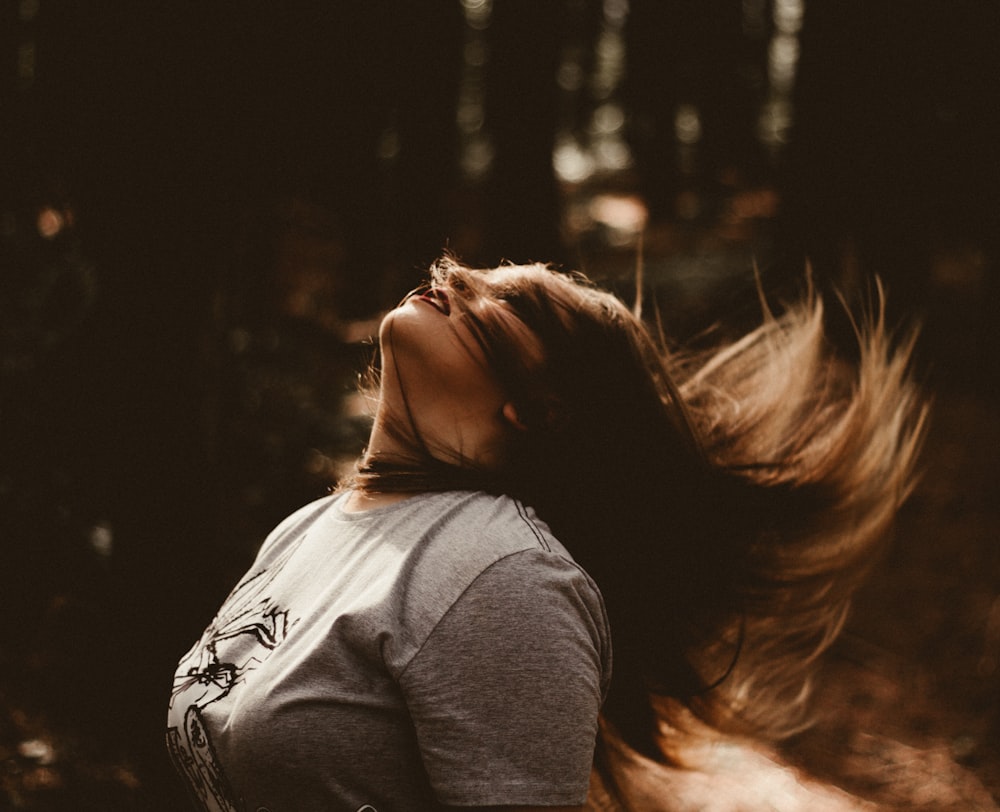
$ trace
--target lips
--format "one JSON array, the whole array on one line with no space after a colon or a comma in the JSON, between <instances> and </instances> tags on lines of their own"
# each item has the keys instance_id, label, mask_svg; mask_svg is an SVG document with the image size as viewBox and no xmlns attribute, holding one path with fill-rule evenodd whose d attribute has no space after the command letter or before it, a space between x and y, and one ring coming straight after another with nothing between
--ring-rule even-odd
<instances>
[{"instance_id":1,"label":"lips","mask_svg":"<svg viewBox=\"0 0 1000 812\"><path fill-rule=\"evenodd\" d=\"M450 303L447 295L445 291L441 289L431 287L417 294L416 298L429 304L446 316L450 314Z\"/></svg>"}]
</instances>

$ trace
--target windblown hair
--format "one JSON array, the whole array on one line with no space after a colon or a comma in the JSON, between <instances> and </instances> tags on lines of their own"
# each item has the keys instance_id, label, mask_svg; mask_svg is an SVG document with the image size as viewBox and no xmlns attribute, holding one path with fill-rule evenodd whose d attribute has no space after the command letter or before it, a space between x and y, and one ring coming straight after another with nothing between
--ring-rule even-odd
<instances>
[{"instance_id":1,"label":"windblown hair","mask_svg":"<svg viewBox=\"0 0 1000 812\"><path fill-rule=\"evenodd\" d=\"M699 354L675 353L619 300L584 279L532 264L476 272L444 258L432 269L431 284L445 290L464 315L527 430L511 432L509 456L499 470L483 471L461 461L433 459L417 436L411 460L364 459L349 484L373 491L474 487L510 494L531 505L598 584L605 598L614 640L615 671L605 709L596 768L614 771L604 757L621 744L660 761L673 755L663 733L690 720L720 730L777 739L805 725L810 678L818 656L829 647L842 626L850 599L882 549L895 513L911 489L928 410L908 371L913 337L894 343L880 310L857 326L858 357L854 363L838 358L824 336L823 301L811 293L776 317L765 308L763 324L740 340ZM479 295L503 300L539 341L543 358L532 360L498 320L468 305Z\"/></svg>"},{"instance_id":2,"label":"windblown hair","mask_svg":"<svg viewBox=\"0 0 1000 812\"><path fill-rule=\"evenodd\" d=\"M882 290L877 311L856 327L858 360L850 362L836 356L824 336L823 302L812 294L777 318L766 311L764 324L737 342L686 361L681 392L711 464L734 473L752 495L742 508L752 534L741 581L742 615L720 639L743 637L743 651L720 695L724 696L724 713L741 724L779 736L794 733L806 722L809 675L816 658L833 642L845 619L852 593L859 587L884 549L895 514L915 486L917 461L929 409L909 374L914 332L895 345L885 325ZM716 645L700 653L705 660L726 656Z\"/></svg>"}]
</instances>

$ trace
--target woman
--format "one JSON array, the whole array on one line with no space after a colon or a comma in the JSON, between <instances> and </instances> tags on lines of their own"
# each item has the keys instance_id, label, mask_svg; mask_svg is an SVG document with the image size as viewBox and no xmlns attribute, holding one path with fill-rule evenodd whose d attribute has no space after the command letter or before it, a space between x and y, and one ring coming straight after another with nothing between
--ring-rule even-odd
<instances>
[{"instance_id":1,"label":"woman","mask_svg":"<svg viewBox=\"0 0 1000 812\"><path fill-rule=\"evenodd\" d=\"M381 372L371 441L355 472L334 494L297 512L270 534L254 565L177 671L168 732L170 750L198 800L208 809L387 810L459 807L579 808L627 802L626 753L671 757L669 731L699 725L747 733L779 735L801 725L809 665L839 630L850 594L867 568L910 485L925 412L906 372L907 347L894 354L880 322L860 331L857 366L835 362L824 347L821 303L813 298L705 358L670 356L621 302L582 279L535 265L473 271L445 258L432 269L431 284L408 297L380 326Z\"/></svg>"}]
</instances>

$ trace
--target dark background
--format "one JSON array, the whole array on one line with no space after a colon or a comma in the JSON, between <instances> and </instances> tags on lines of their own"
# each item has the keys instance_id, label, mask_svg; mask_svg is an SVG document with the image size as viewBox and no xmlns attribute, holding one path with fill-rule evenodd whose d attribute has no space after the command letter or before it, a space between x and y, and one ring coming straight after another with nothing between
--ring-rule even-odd
<instances>
[{"instance_id":1,"label":"dark background","mask_svg":"<svg viewBox=\"0 0 1000 812\"><path fill-rule=\"evenodd\" d=\"M472 264L541 259L584 270L627 294L639 254L671 335L682 341L715 321L752 322L752 263L778 294L800 285L807 258L822 289L837 287L852 301L878 273L889 286L891 318L925 325L916 369L937 403L923 484L902 517L897 546L878 571L833 659L818 731L790 744L789 754L813 772L900 808L976 808L969 785L1000 792L1000 555L997 550L997 265L1000 216L998 5L990 0L854 0L790 2L522 0L482 2L232 3L0 0L0 760L0 809L177 809L183 803L161 743L172 666L200 632L274 521L323 490L363 442L366 424L350 394L377 313L396 301L446 245ZM921 807L891 770L908 758L889 746L863 768L845 760L866 732L946 760L929 771L954 788ZM632 156L575 174L553 171L553 148L572 142L595 154L612 141ZM793 81L783 85L772 64L778 41L797 47ZM786 103L790 121L768 136L764 110ZM699 117L693 138L676 114L694 109Z\"/></svg>"}]
</instances>

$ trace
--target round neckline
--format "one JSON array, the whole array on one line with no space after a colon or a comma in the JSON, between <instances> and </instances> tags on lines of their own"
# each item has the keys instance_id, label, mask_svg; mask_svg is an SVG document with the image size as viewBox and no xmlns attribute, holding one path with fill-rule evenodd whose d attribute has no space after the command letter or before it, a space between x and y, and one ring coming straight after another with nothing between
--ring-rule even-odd
<instances>
[{"instance_id":1,"label":"round neckline","mask_svg":"<svg viewBox=\"0 0 1000 812\"><path fill-rule=\"evenodd\" d=\"M345 515L364 515L389 509L408 501L414 497L424 495L420 493L398 493L378 494L374 497L369 497L358 491L347 491L338 502L339 511ZM344 505L356 495L358 496L358 501L363 502L367 500L376 503L360 509L347 509Z\"/></svg>"},{"instance_id":2,"label":"round neckline","mask_svg":"<svg viewBox=\"0 0 1000 812\"><path fill-rule=\"evenodd\" d=\"M333 506L337 518L346 521L357 521L392 513L414 503L417 499L430 495L426 493L418 493L406 494L404 498L399 499L387 504L376 505L362 510L345 510L344 503L353 492L346 492L339 497Z\"/></svg>"},{"instance_id":3,"label":"round neckline","mask_svg":"<svg viewBox=\"0 0 1000 812\"><path fill-rule=\"evenodd\" d=\"M344 509L343 503L350 493L348 492L335 496L336 501L331 505L337 518L347 521L354 521L361 520L371 517L377 517L403 510L410 506L448 494L460 493L463 491L424 491L406 494L403 498L388 504L379 505L360 511L349 511Z\"/></svg>"}]
</instances>

